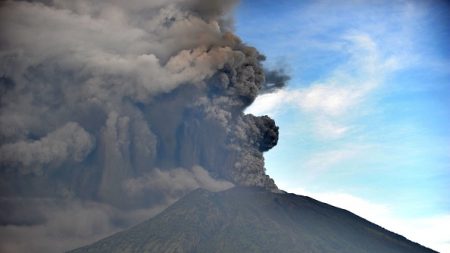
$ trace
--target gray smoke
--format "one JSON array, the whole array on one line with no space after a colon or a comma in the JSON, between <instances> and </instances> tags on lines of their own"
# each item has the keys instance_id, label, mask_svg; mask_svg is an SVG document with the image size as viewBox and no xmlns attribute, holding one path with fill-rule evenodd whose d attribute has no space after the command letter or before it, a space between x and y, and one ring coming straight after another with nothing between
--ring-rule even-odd
<instances>
[{"instance_id":1,"label":"gray smoke","mask_svg":"<svg viewBox=\"0 0 450 253\"><path fill-rule=\"evenodd\" d=\"M93 0L44 0L40 1L5 1L0 4L0 208L0 252L58 252L85 244L148 218L195 188L201 187L217 191L240 185L262 186L272 190L278 189L272 179L265 174L263 153L277 144L278 128L270 118L243 114L244 109L251 104L259 93L282 87L288 79L282 72L266 71L261 67L264 56L232 34L231 10L236 1L166 0L97 1Z\"/></svg>"},{"instance_id":2,"label":"gray smoke","mask_svg":"<svg viewBox=\"0 0 450 253\"><path fill-rule=\"evenodd\" d=\"M289 75L285 73L284 69L280 69L276 70L267 70L265 74L266 81L263 86L261 90L261 93L268 93L273 92L284 87L290 79Z\"/></svg>"}]
</instances>

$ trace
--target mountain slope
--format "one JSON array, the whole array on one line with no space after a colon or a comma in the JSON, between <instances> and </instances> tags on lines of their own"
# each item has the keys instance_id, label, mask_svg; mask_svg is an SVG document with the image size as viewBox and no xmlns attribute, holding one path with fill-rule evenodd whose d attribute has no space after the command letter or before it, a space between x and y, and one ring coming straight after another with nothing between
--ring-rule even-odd
<instances>
[{"instance_id":1,"label":"mountain slope","mask_svg":"<svg viewBox=\"0 0 450 253\"><path fill-rule=\"evenodd\" d=\"M128 230L124 231L85 247L72 251L72 253L103 252L113 253L156 252L160 253L167 252L270 252L347 253L351 252L366 253L392 253L396 252L415 253L435 252L394 233L388 231L345 210L334 207L307 197L290 194L277 194L258 188L236 187L226 191L215 193L200 189L191 193L155 217Z\"/></svg>"}]
</instances>

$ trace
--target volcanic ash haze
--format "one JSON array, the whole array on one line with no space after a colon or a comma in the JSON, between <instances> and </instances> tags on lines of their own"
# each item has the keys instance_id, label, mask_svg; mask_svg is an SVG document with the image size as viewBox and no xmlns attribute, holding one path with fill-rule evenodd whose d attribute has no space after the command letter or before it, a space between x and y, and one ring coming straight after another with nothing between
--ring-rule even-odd
<instances>
[{"instance_id":1,"label":"volcanic ash haze","mask_svg":"<svg viewBox=\"0 0 450 253\"><path fill-rule=\"evenodd\" d=\"M263 70L261 62L265 59L257 50L241 42L231 31L230 11L236 1L164 0L143 1L43 0L39 1L3 1L0 5L0 104L0 252L58 252L86 244L143 220L156 213L188 192L198 187L214 190L227 189L234 185L261 186L273 190L277 189L272 179L265 174L263 153L277 144L278 128L271 118L243 114L243 110L252 103L259 93L281 87L287 79L282 72ZM269 73L271 84L265 81L265 72Z\"/></svg>"}]
</instances>

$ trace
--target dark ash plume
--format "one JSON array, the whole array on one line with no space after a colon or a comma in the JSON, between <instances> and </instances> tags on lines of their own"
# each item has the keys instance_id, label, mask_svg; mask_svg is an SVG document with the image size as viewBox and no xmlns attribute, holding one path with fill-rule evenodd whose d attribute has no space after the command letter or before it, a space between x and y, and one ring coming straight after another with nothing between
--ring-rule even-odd
<instances>
[{"instance_id":1,"label":"dark ash plume","mask_svg":"<svg viewBox=\"0 0 450 253\"><path fill-rule=\"evenodd\" d=\"M44 0L40 1L7 1L0 4L0 207L0 252L58 252L82 245L147 218L195 188L201 187L218 191L237 185L252 185L278 190L273 181L265 172L263 153L277 144L278 128L270 118L243 114L244 109L252 103L258 94L283 86L287 78L278 72L264 71L262 64L264 57L230 32L229 12L236 1L165 0L147 1ZM81 213L100 223L94 226L81 222ZM30 237L39 239L28 242Z\"/></svg>"},{"instance_id":2,"label":"dark ash plume","mask_svg":"<svg viewBox=\"0 0 450 253\"><path fill-rule=\"evenodd\" d=\"M283 69L279 69L281 70L267 70L265 73L266 82L264 84L262 90L261 88L261 93L269 93L285 87L287 83L290 79L289 75L285 73Z\"/></svg>"}]
</instances>

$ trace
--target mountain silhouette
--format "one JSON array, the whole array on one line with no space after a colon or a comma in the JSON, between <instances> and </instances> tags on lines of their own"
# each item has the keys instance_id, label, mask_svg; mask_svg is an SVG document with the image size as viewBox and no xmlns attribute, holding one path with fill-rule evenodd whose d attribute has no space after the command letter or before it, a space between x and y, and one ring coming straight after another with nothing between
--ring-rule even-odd
<instances>
[{"instance_id":1,"label":"mountain silhouette","mask_svg":"<svg viewBox=\"0 0 450 253\"><path fill-rule=\"evenodd\" d=\"M211 192L201 189L195 190L156 216L138 225L92 244L75 250L70 253L106 252L111 253L141 253L146 252L171 253L175 252L184 253L203 252L207 253L220 252L246 253L253 252L287 253L292 252L311 253L430 253L434 251L387 230L348 211L320 202L309 197L286 193L275 193L262 188L246 187L236 187L220 192Z\"/></svg>"}]
</instances>

